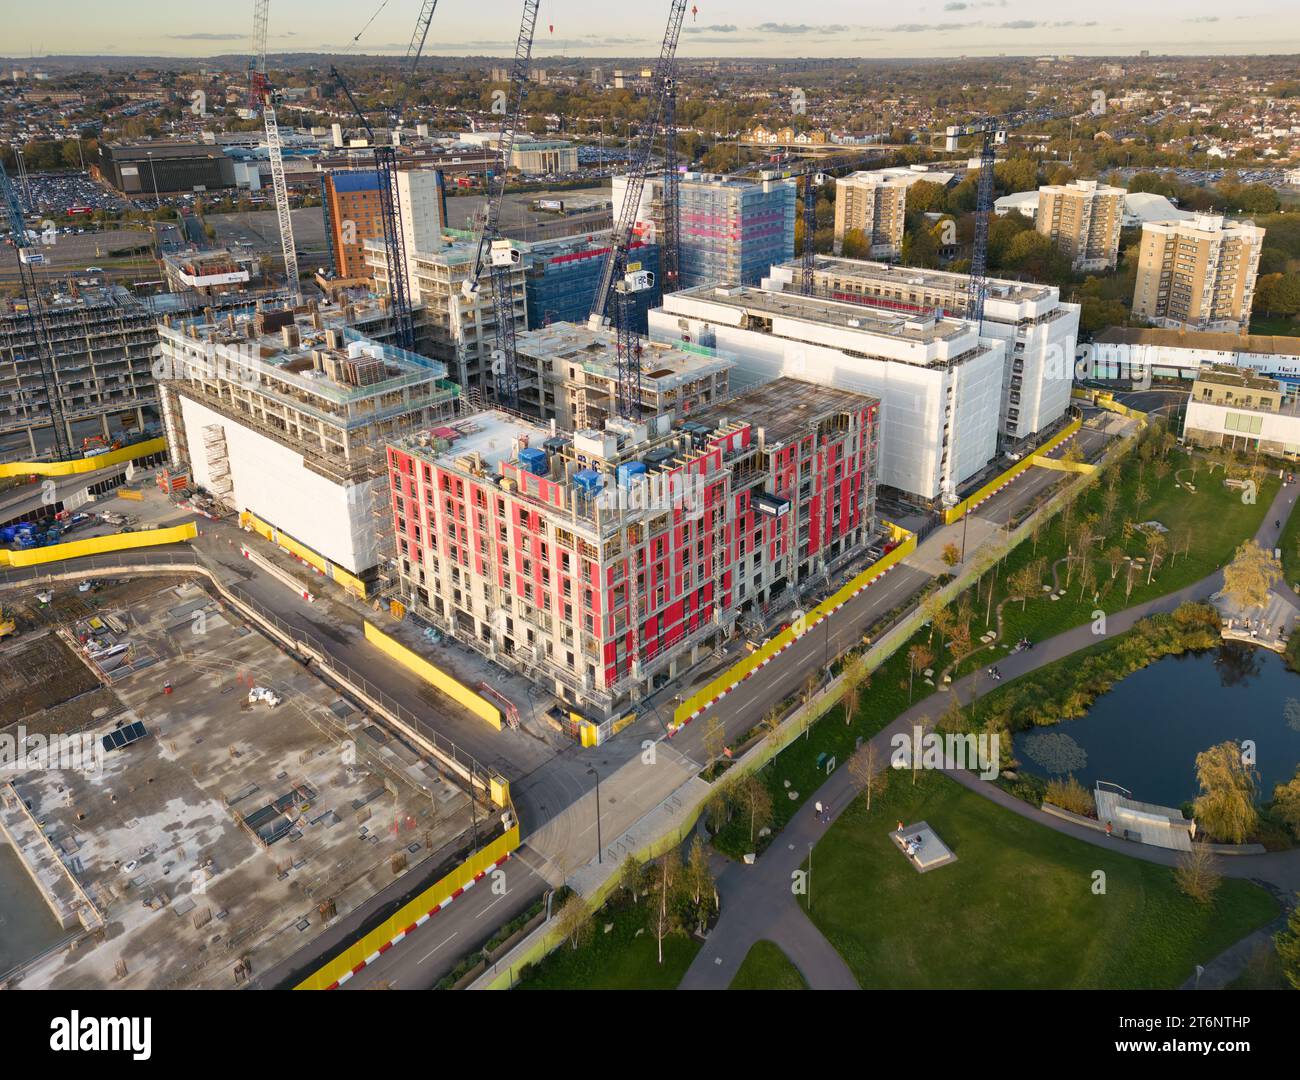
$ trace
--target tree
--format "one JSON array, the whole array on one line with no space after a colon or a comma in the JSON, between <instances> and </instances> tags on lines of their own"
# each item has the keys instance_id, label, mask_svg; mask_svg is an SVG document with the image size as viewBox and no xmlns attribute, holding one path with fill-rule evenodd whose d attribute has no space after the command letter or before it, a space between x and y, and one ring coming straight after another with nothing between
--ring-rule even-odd
<instances>
[{"instance_id":1,"label":"tree","mask_svg":"<svg viewBox=\"0 0 1300 1080\"><path fill-rule=\"evenodd\" d=\"M873 792L884 790L888 782L888 770L883 767L879 751L872 742L868 741L856 750L847 763L850 778L855 789L866 796L866 809L870 811Z\"/></svg>"},{"instance_id":2,"label":"tree","mask_svg":"<svg viewBox=\"0 0 1300 1080\"><path fill-rule=\"evenodd\" d=\"M696 914L704 917L701 921L707 918L707 912L712 910L715 893L715 880L709 864L707 852L701 838L696 835L690 848L684 871L683 885L696 909Z\"/></svg>"},{"instance_id":3,"label":"tree","mask_svg":"<svg viewBox=\"0 0 1300 1080\"><path fill-rule=\"evenodd\" d=\"M1273 316L1294 316L1300 313L1300 275L1288 273L1263 274L1257 279L1256 289L1252 303L1252 313Z\"/></svg>"},{"instance_id":4,"label":"tree","mask_svg":"<svg viewBox=\"0 0 1300 1080\"><path fill-rule=\"evenodd\" d=\"M1106 558L1110 568L1111 581L1115 579L1127 556L1124 550L1117 545L1113 545L1106 551Z\"/></svg>"},{"instance_id":5,"label":"tree","mask_svg":"<svg viewBox=\"0 0 1300 1080\"><path fill-rule=\"evenodd\" d=\"M642 864L632 855L628 854L625 858L620 869L619 884L630 896L634 903L638 901L639 897L645 886L645 870Z\"/></svg>"},{"instance_id":6,"label":"tree","mask_svg":"<svg viewBox=\"0 0 1300 1080\"><path fill-rule=\"evenodd\" d=\"M1157 565L1161 562L1168 547L1168 543L1164 535L1152 528L1146 535L1149 562L1148 569L1148 584L1150 584Z\"/></svg>"},{"instance_id":7,"label":"tree","mask_svg":"<svg viewBox=\"0 0 1300 1080\"><path fill-rule=\"evenodd\" d=\"M1274 938L1275 947L1282 966L1284 976L1294 989L1300 990L1300 903L1291 908L1285 928L1277 933Z\"/></svg>"},{"instance_id":8,"label":"tree","mask_svg":"<svg viewBox=\"0 0 1300 1080\"><path fill-rule=\"evenodd\" d=\"M870 251L870 243L864 231L858 228L846 229L842 242L842 253L845 258L864 259L869 257Z\"/></svg>"},{"instance_id":9,"label":"tree","mask_svg":"<svg viewBox=\"0 0 1300 1080\"><path fill-rule=\"evenodd\" d=\"M1300 840L1300 768L1297 768L1295 776L1285 784L1275 785L1272 809L1273 815L1287 827L1298 840Z\"/></svg>"},{"instance_id":10,"label":"tree","mask_svg":"<svg viewBox=\"0 0 1300 1080\"><path fill-rule=\"evenodd\" d=\"M652 903L649 909L649 929L656 938L659 964L663 964L663 941L670 934L681 928L679 899L683 875L683 868L678 848L673 848L660 858L655 867L655 881L651 890Z\"/></svg>"},{"instance_id":11,"label":"tree","mask_svg":"<svg viewBox=\"0 0 1300 1080\"><path fill-rule=\"evenodd\" d=\"M724 752L726 737L725 725L720 716L712 715L706 725L703 741L707 763L706 769L712 768Z\"/></svg>"},{"instance_id":12,"label":"tree","mask_svg":"<svg viewBox=\"0 0 1300 1080\"><path fill-rule=\"evenodd\" d=\"M1277 559L1253 540L1247 540L1238 547L1233 559L1224 569L1224 584L1223 593L1242 609L1249 609L1263 606L1273 585L1282 579L1282 569Z\"/></svg>"},{"instance_id":13,"label":"tree","mask_svg":"<svg viewBox=\"0 0 1300 1080\"><path fill-rule=\"evenodd\" d=\"M773 807L771 795L765 784L754 775L750 774L740 779L735 788L735 796L740 810L749 817L750 831L750 844L754 843L757 832L771 824Z\"/></svg>"},{"instance_id":14,"label":"tree","mask_svg":"<svg viewBox=\"0 0 1300 1080\"><path fill-rule=\"evenodd\" d=\"M1257 828L1258 816L1255 806L1257 773L1245 760L1240 746L1232 741L1225 741L1197 755L1195 763L1201 794L1193 803L1194 816L1200 828L1218 840L1237 844L1244 843Z\"/></svg>"},{"instance_id":15,"label":"tree","mask_svg":"<svg viewBox=\"0 0 1300 1080\"><path fill-rule=\"evenodd\" d=\"M1009 583L1012 597L1022 600L1022 612L1026 605L1027 599L1038 594L1041 588L1041 564L1036 558L1010 575Z\"/></svg>"},{"instance_id":16,"label":"tree","mask_svg":"<svg viewBox=\"0 0 1300 1080\"><path fill-rule=\"evenodd\" d=\"M926 669L934 660L934 654L927 646L917 643L909 648L907 655L909 670L909 705L913 696L913 686L915 674Z\"/></svg>"},{"instance_id":17,"label":"tree","mask_svg":"<svg viewBox=\"0 0 1300 1080\"><path fill-rule=\"evenodd\" d=\"M556 927L561 936L561 940L568 943L575 950L589 941L593 933L592 918L592 910L587 900L577 893L573 893L564 901L555 917Z\"/></svg>"},{"instance_id":18,"label":"tree","mask_svg":"<svg viewBox=\"0 0 1300 1080\"><path fill-rule=\"evenodd\" d=\"M962 560L961 552L957 544L953 542L949 542L943 547L941 557L943 562L951 568L957 566Z\"/></svg>"},{"instance_id":19,"label":"tree","mask_svg":"<svg viewBox=\"0 0 1300 1080\"><path fill-rule=\"evenodd\" d=\"M865 659L859 656L851 658L846 665L841 676L841 697L846 727L851 724L862 690L869 682L869 673L866 668Z\"/></svg>"},{"instance_id":20,"label":"tree","mask_svg":"<svg viewBox=\"0 0 1300 1080\"><path fill-rule=\"evenodd\" d=\"M1180 891L1199 904L1207 905L1211 903L1221 883L1222 877L1218 870L1215 857L1205 844L1193 842L1191 850L1181 854L1177 861L1174 876Z\"/></svg>"}]
</instances>

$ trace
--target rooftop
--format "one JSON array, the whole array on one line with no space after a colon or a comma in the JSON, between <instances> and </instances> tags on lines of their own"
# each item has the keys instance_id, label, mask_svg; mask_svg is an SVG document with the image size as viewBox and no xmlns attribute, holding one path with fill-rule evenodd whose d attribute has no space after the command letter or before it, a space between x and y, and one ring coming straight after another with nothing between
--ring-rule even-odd
<instances>
[{"instance_id":1,"label":"rooftop","mask_svg":"<svg viewBox=\"0 0 1300 1080\"><path fill-rule=\"evenodd\" d=\"M581 365L586 372L613 379L617 378L616 334L612 329L593 330L582 324L561 322L519 334L517 338L517 352L540 359L569 361ZM684 351L669 345L642 339L641 379L643 387L655 391L664 391L734 367L733 361Z\"/></svg>"},{"instance_id":2,"label":"rooftop","mask_svg":"<svg viewBox=\"0 0 1300 1080\"><path fill-rule=\"evenodd\" d=\"M849 302L728 284L724 285L705 285L679 291L676 296L707 301L747 311L814 323L822 327L831 326L865 335L882 336L925 344L953 338L970 332L966 321L951 319L937 319L932 316L893 312Z\"/></svg>"},{"instance_id":3,"label":"rooftop","mask_svg":"<svg viewBox=\"0 0 1300 1080\"><path fill-rule=\"evenodd\" d=\"M486 410L423 432L406 436L393 444L421 459L450 466L459 458L477 454L488 472L498 472L502 463L514 460L525 439L530 446L540 447L552 434L549 428L515 415L498 410Z\"/></svg>"},{"instance_id":4,"label":"rooftop","mask_svg":"<svg viewBox=\"0 0 1300 1080\"><path fill-rule=\"evenodd\" d=\"M815 256L815 270L847 278L887 283L894 286L918 286L932 290L953 290L965 295L969 279L967 274L832 256ZM1054 287L1037 283L991 278L987 280L987 299L1005 299L1015 301L1035 301L1047 299L1055 292ZM796 269L800 265L793 261L784 265Z\"/></svg>"},{"instance_id":5,"label":"rooftop","mask_svg":"<svg viewBox=\"0 0 1300 1080\"><path fill-rule=\"evenodd\" d=\"M1095 340L1100 344L1148 345L1161 347L1218 352L1300 356L1300 336L1244 335L1226 332L1180 330L1176 329L1111 327L1099 334Z\"/></svg>"},{"instance_id":6,"label":"rooftop","mask_svg":"<svg viewBox=\"0 0 1300 1080\"><path fill-rule=\"evenodd\" d=\"M1283 387L1278 381L1258 374L1248 369L1222 364L1215 364L1198 370L1194 383L1206 383L1243 388L1283 392Z\"/></svg>"},{"instance_id":7,"label":"rooftop","mask_svg":"<svg viewBox=\"0 0 1300 1080\"><path fill-rule=\"evenodd\" d=\"M879 400L870 395L787 377L781 377L735 395L717 404L690 413L689 422L721 428L726 423L749 423L756 429L762 429L765 445L771 447L783 444L796 437L820 417L862 408Z\"/></svg>"}]
</instances>

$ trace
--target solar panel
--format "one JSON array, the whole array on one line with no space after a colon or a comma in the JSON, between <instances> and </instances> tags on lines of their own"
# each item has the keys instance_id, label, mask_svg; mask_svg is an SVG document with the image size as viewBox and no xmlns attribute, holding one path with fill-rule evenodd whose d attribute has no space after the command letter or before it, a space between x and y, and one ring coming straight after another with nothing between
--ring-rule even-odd
<instances>
[{"instance_id":1,"label":"solar panel","mask_svg":"<svg viewBox=\"0 0 1300 1080\"><path fill-rule=\"evenodd\" d=\"M136 721L123 728L116 729L101 736L101 742L105 751L120 749L144 737L148 734L142 722Z\"/></svg>"}]
</instances>

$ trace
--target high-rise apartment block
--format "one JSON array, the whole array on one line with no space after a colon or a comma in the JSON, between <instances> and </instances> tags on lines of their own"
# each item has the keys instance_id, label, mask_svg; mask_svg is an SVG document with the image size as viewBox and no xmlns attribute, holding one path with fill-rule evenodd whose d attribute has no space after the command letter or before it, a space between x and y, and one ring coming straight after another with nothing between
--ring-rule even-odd
<instances>
[{"instance_id":1,"label":"high-rise apartment block","mask_svg":"<svg viewBox=\"0 0 1300 1080\"><path fill-rule=\"evenodd\" d=\"M610 420L603 429L564 434L496 411L478 413L390 444L388 454L399 577L412 610L503 666L521 672L597 719L620 715L635 701L684 673L728 637L739 615L862 553L873 534L878 401L868 396L784 378L681 421L668 413L642 422Z\"/></svg>"},{"instance_id":2,"label":"high-rise apartment block","mask_svg":"<svg viewBox=\"0 0 1300 1080\"><path fill-rule=\"evenodd\" d=\"M903 242L908 188L920 180L949 186L957 180L957 173L934 171L923 165L853 172L846 177L836 179L834 238L834 250L837 255L842 252L846 234L851 231L860 231L867 246L866 254L871 258L895 259L900 256Z\"/></svg>"},{"instance_id":3,"label":"high-rise apartment block","mask_svg":"<svg viewBox=\"0 0 1300 1080\"><path fill-rule=\"evenodd\" d=\"M684 172L678 184L680 273L683 286L728 281L756 284L772 264L793 258L796 193L794 181L765 178L753 179ZM634 226L641 240L662 246L664 185L662 177L649 177L643 186ZM613 177L612 200L616 222L627 196L627 177Z\"/></svg>"},{"instance_id":4,"label":"high-rise apartment block","mask_svg":"<svg viewBox=\"0 0 1300 1080\"><path fill-rule=\"evenodd\" d=\"M1258 265L1265 232L1251 221L1229 221L1218 215L1199 214L1190 220L1146 223L1143 228L1132 313L1164 328L1245 332L1248 328Z\"/></svg>"},{"instance_id":5,"label":"high-rise apartment block","mask_svg":"<svg viewBox=\"0 0 1300 1080\"><path fill-rule=\"evenodd\" d=\"M372 170L339 170L322 174L322 207L329 258L336 277L347 280L374 278L365 256L365 241L384 238L378 174ZM397 193L409 278L413 252L433 249L441 245L441 235L446 223L446 198L442 174L436 170L400 170L396 175Z\"/></svg>"},{"instance_id":6,"label":"high-rise apartment block","mask_svg":"<svg viewBox=\"0 0 1300 1080\"><path fill-rule=\"evenodd\" d=\"M1072 183L1039 187L1035 226L1038 232L1049 237L1057 247L1071 262L1072 269L1077 272L1113 270L1117 264L1120 232L1124 211L1125 189L1088 180L1079 180Z\"/></svg>"}]
</instances>

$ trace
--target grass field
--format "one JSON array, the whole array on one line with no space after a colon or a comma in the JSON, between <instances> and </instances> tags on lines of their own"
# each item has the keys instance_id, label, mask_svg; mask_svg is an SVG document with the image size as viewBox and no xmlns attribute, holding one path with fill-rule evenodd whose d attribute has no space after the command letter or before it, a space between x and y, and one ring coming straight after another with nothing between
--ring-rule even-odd
<instances>
[{"instance_id":1,"label":"grass field","mask_svg":"<svg viewBox=\"0 0 1300 1080\"><path fill-rule=\"evenodd\" d=\"M656 941L648 929L643 904L633 904L627 900L613 900L593 917L594 935L589 943L577 949L563 945L534 966L516 987L523 990L562 989L616 990L623 989L675 989L701 946L695 938L682 934L669 935L664 942L664 963L658 964ZM604 929L612 924L607 934Z\"/></svg>"},{"instance_id":2,"label":"grass field","mask_svg":"<svg viewBox=\"0 0 1300 1080\"><path fill-rule=\"evenodd\" d=\"M815 850L811 916L866 988L1177 988L1202 963L1277 915L1277 904L1264 889L1240 880L1225 880L1212 906L1199 906L1177 891L1171 870L1066 837L1000 807L937 773L924 773L914 788L909 774L893 774L885 797L877 797L869 814L859 798L831 828ZM919 875L887 838L897 819L909 822L925 819L958 857L956 863ZM1096 892L1097 871L1104 873L1104 895Z\"/></svg>"},{"instance_id":3,"label":"grass field","mask_svg":"<svg viewBox=\"0 0 1300 1080\"><path fill-rule=\"evenodd\" d=\"M751 948L729 988L733 990L807 990L808 986L801 973L776 944L766 940L759 940Z\"/></svg>"},{"instance_id":4,"label":"grass field","mask_svg":"<svg viewBox=\"0 0 1300 1080\"><path fill-rule=\"evenodd\" d=\"M1039 641L1091 620L1094 609L1110 613L1165 595L1200 580L1229 561L1237 546L1256 531L1280 483L1275 472L1260 482L1254 504L1243 502L1240 490L1224 487L1222 471L1179 450L1169 452L1167 475L1157 477L1154 463L1146 465L1140 479L1137 453L1123 458L1116 486L1117 501L1108 521L1104 521L1105 479L1091 486L1071 512L1069 524L1072 531L1089 515L1097 515L1095 527L1103 536L1086 550L1094 581L1081 583L1081 560L1076 556L1072 567L1061 562L1074 540L1067 537L1065 516L1060 513L1041 530L1036 545L1031 538L1019 546L1001 565L993 591L993 608L1012 595L1011 576L1024 566L1042 560L1041 584L1051 585L1054 564L1062 593L1056 601L1040 590L1033 599L1012 601L1004 607L1003 642L1014 642L1023 636ZM1133 563L1131 590L1127 587L1130 563L1121 563L1113 578L1107 553L1112 547L1135 559L1146 559L1150 552L1140 530L1124 536L1124 522L1157 521L1166 528L1167 553L1148 581L1148 565ZM994 627L987 620L989 575L985 575L978 594L968 593L973 614L972 637ZM959 668L963 673L988 664L1005 650L978 650ZM1192 492L1174 482L1180 475L1197 489ZM1138 500L1139 487L1146 488L1147 501Z\"/></svg>"}]
</instances>

